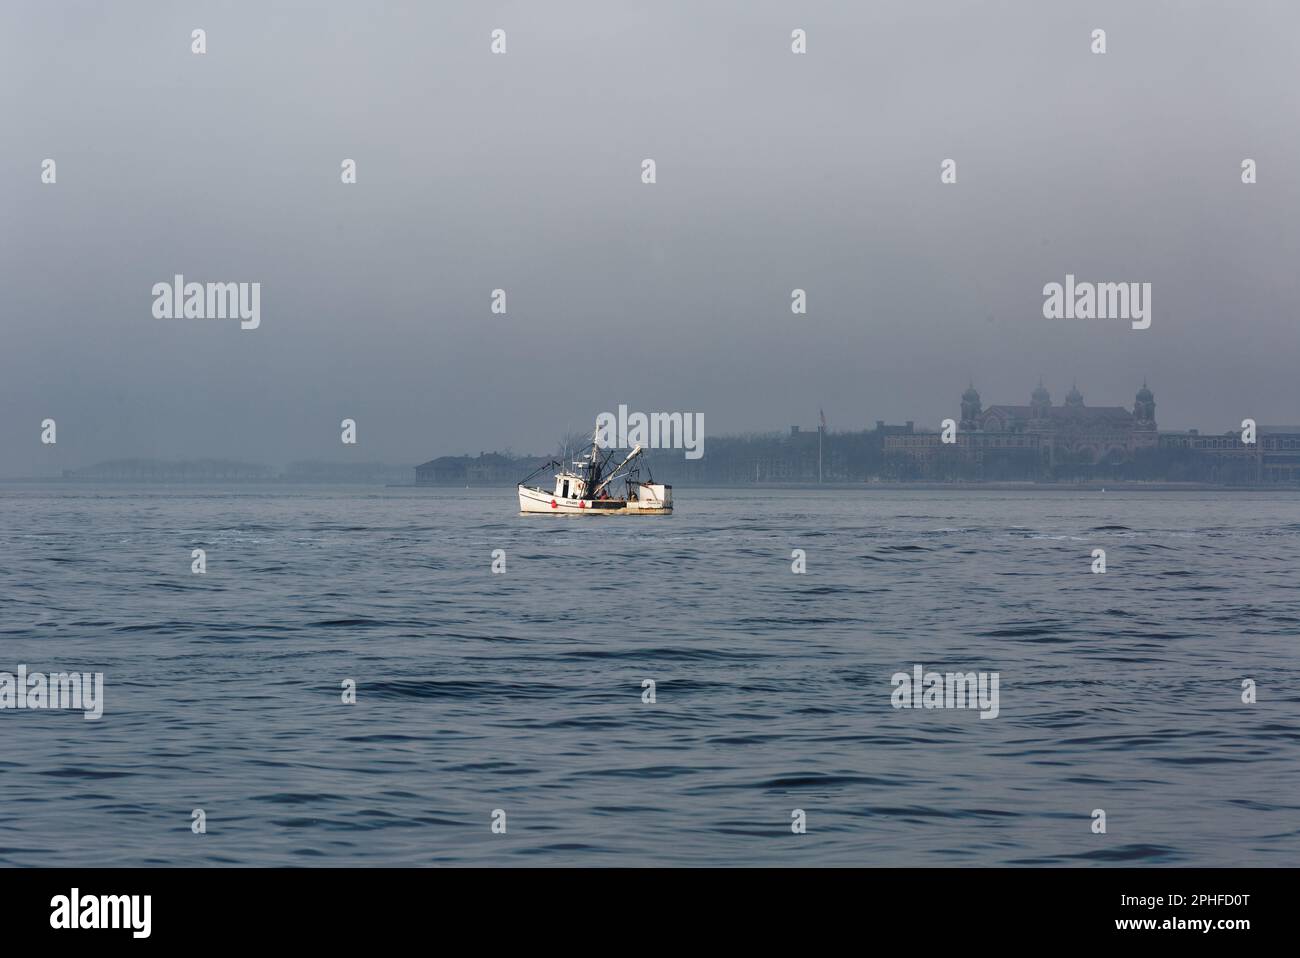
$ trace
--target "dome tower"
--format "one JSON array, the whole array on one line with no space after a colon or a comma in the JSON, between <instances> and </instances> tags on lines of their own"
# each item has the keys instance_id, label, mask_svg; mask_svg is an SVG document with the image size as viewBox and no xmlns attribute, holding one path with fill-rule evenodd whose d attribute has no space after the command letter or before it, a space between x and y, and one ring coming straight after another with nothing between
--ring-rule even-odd
<instances>
[{"instance_id":1,"label":"dome tower","mask_svg":"<svg viewBox=\"0 0 1300 958\"><path fill-rule=\"evenodd\" d=\"M980 396L971 383L962 395L961 408L961 430L968 431L980 428L980 419L982 410Z\"/></svg>"},{"instance_id":2,"label":"dome tower","mask_svg":"<svg viewBox=\"0 0 1300 958\"><path fill-rule=\"evenodd\" d=\"M1148 428L1154 428L1155 422L1155 402L1153 394L1144 380L1143 386L1136 395L1134 410L1134 416L1139 424Z\"/></svg>"},{"instance_id":3,"label":"dome tower","mask_svg":"<svg viewBox=\"0 0 1300 958\"><path fill-rule=\"evenodd\" d=\"M1044 419L1048 418L1051 405L1051 398L1040 377L1038 385L1033 391L1030 404L1033 419Z\"/></svg>"}]
</instances>

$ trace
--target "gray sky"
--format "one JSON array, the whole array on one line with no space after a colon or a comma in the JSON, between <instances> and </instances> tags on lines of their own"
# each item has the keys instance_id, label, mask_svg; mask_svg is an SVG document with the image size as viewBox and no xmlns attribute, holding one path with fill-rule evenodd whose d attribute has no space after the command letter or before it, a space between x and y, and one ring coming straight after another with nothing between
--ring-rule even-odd
<instances>
[{"instance_id":1,"label":"gray sky","mask_svg":"<svg viewBox=\"0 0 1300 958\"><path fill-rule=\"evenodd\" d=\"M1287 2L706 2L388 3L75 3L11 0L0 6L0 476L47 474L109 458L231 456L281 465L296 458L407 460L501 448L541 452L606 409L703 412L706 435L813 424L822 405L833 430L907 419L938 427L972 377L986 402L1024 403L1041 373L1058 403L1076 376L1089 404L1129 404L1145 376L1156 395L1160 427L1224 431L1248 415L1263 423L1300 422L1297 352L1300 255L1300 6ZM1044 320L1042 287L1069 273L1082 280L1152 282L1152 328L1136 332L1121 320ZM261 282L261 325L153 319L151 287L179 272L191 280ZM341 418L358 420L358 447L339 443ZM58 446L41 446L39 422L56 418ZM790 314L792 288L808 290L808 316ZM488 312L494 287L508 290L508 315ZM958 184L939 184L939 163L957 160ZM489 33L507 30L508 54L491 56ZM1259 162L1258 184L1240 183L1242 158ZM789 52L793 28L808 30L808 54ZM345 156L358 162L358 184L339 183ZM43 158L57 160L57 185L39 182ZM193 28L207 30L208 53L189 52ZM659 182L642 185L640 162L655 158ZM1108 53L1090 53L1090 32L1106 29Z\"/></svg>"}]
</instances>

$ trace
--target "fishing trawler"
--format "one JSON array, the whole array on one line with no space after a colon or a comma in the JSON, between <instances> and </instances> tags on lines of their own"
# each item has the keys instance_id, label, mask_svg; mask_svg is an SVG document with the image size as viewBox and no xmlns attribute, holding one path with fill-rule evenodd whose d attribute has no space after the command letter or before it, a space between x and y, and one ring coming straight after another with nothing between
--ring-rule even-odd
<instances>
[{"instance_id":1,"label":"fishing trawler","mask_svg":"<svg viewBox=\"0 0 1300 958\"><path fill-rule=\"evenodd\" d=\"M616 466L609 468L616 451L601 452L594 433L589 453L569 463L552 459L518 483L520 514L607 515L667 515L672 513L672 485L656 484L643 458L644 450L639 444ZM551 468L557 468L552 489L527 485L536 477ZM615 480L623 481L622 496L615 495ZM645 466L646 480L642 480L640 470Z\"/></svg>"}]
</instances>

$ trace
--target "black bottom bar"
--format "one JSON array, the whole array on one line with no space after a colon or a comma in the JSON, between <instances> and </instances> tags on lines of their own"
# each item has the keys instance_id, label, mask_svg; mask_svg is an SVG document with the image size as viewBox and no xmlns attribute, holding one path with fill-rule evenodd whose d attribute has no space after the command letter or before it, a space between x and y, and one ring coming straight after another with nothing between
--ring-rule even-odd
<instances>
[{"instance_id":1,"label":"black bottom bar","mask_svg":"<svg viewBox=\"0 0 1300 958\"><path fill-rule=\"evenodd\" d=\"M968 869L608 870L355 869L265 870L219 869L160 870L7 870L0 873L6 946L32 940L87 946L114 940L206 945L278 942L295 945L400 944L421 933L481 936L481 945L496 946L515 939L535 945L560 932L566 944L624 942L667 947L686 934L770 943L772 936L816 937L848 935L859 942L981 946L1031 935L1058 942L1209 943L1221 948L1284 933L1296 876L1294 870L1197 869L985 870Z\"/></svg>"}]
</instances>

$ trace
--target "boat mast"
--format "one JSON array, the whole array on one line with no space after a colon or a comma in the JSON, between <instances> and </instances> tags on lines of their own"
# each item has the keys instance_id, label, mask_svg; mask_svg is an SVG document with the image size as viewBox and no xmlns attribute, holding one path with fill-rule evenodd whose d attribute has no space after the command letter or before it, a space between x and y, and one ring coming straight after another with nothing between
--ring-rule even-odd
<instances>
[{"instance_id":1,"label":"boat mast","mask_svg":"<svg viewBox=\"0 0 1300 958\"><path fill-rule=\"evenodd\" d=\"M592 487L600 481L600 454L597 438L599 434L599 424L593 432L590 454L590 464L587 488L587 496L593 496Z\"/></svg>"}]
</instances>

